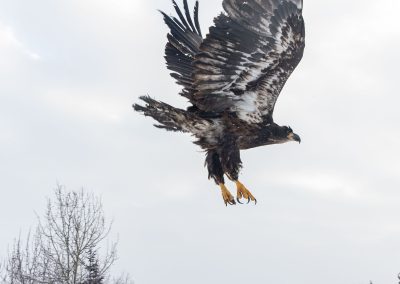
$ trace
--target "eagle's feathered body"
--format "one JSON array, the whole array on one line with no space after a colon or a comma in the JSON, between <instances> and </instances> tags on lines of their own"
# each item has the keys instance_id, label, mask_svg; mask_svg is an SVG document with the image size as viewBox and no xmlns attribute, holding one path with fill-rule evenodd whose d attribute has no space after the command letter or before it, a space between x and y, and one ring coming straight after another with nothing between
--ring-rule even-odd
<instances>
[{"instance_id":1,"label":"eagle's feathered body","mask_svg":"<svg viewBox=\"0 0 400 284\"><path fill-rule=\"evenodd\" d=\"M135 104L134 109L156 119L160 124L155 126L169 130L192 133L197 139L195 143L207 151L206 163L210 176L220 185L224 184L224 174L241 185L238 181L238 175L241 167L240 150L266 145L296 141L300 142L300 138L288 127L276 125L273 120L273 113L276 101L287 80L302 58L305 44L304 22L302 16L302 0L224 0L223 5L225 12L216 17L208 35L203 39L198 19L199 5L196 1L193 20L190 14L186 0L184 0L184 14L174 0L173 2L178 18L171 17L162 12L164 19L170 30L165 51L166 66L174 73L170 74L184 88L180 94L188 99L192 105L185 111L147 97L140 97L147 105L143 106ZM224 197L226 203L234 203L229 195Z\"/></svg>"}]
</instances>

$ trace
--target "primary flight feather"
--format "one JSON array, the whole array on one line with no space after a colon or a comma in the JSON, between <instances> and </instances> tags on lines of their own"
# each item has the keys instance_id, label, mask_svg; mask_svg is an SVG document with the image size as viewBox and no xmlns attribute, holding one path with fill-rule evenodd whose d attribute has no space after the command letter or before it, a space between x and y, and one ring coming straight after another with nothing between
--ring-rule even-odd
<instances>
[{"instance_id":1,"label":"primary flight feather","mask_svg":"<svg viewBox=\"0 0 400 284\"><path fill-rule=\"evenodd\" d=\"M187 0L183 0L183 10L172 0L177 16L173 17L161 12L170 30L165 51L165 57L168 69L172 71L171 75L183 88L180 94L189 100L192 105L185 110L179 109L146 96L140 98L146 105L133 104L134 109L158 121L157 127L172 131L179 131L191 133L198 139L194 142L206 151L206 164L210 177L220 186L225 204L235 205L237 201L225 186L224 175L236 183L237 189L236 199L240 204L242 198L257 202L254 197L238 178L241 167L240 150L292 141L301 142L300 138L290 127L277 125L273 119L273 112L278 97L287 80L302 58L305 45L305 36L304 23L302 15L303 0L223 0L224 12L215 18L207 36L203 38L198 19L199 5L196 0L192 19Z\"/></svg>"}]
</instances>

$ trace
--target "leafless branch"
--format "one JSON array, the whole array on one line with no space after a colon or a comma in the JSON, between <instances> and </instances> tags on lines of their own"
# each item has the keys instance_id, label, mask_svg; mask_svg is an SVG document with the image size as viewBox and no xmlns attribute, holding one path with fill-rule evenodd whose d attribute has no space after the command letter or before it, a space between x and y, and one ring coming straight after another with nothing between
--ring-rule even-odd
<instances>
[{"instance_id":1,"label":"leafless branch","mask_svg":"<svg viewBox=\"0 0 400 284\"><path fill-rule=\"evenodd\" d=\"M82 190L78 192L69 192L59 185L55 190L53 199L48 199L45 213L43 217L38 217L38 224L33 234L29 233L23 246L20 237L16 239L4 266L5 274L4 279L11 284L29 284L46 283L79 284L84 283L88 276L87 265L88 257L92 251L99 252L101 266L99 270L100 276L106 279L110 268L117 258L116 247L117 243L112 241L106 250L101 251L101 244L108 237L113 223L106 221L101 200L95 196Z\"/></svg>"}]
</instances>

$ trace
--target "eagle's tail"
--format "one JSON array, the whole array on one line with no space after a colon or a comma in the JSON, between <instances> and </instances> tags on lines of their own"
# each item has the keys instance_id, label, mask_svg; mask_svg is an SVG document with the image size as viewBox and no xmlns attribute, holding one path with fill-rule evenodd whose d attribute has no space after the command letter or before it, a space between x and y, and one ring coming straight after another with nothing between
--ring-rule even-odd
<instances>
[{"instance_id":1,"label":"eagle's tail","mask_svg":"<svg viewBox=\"0 0 400 284\"><path fill-rule=\"evenodd\" d=\"M133 105L134 110L142 113L146 116L149 116L159 122L159 124L155 124L154 127L165 129L171 131L177 131L195 133L200 126L201 128L206 127L204 120L198 117L194 114L181 109L176 108L163 102L154 100L148 96L141 96L140 99L146 103L145 106L137 104Z\"/></svg>"}]
</instances>

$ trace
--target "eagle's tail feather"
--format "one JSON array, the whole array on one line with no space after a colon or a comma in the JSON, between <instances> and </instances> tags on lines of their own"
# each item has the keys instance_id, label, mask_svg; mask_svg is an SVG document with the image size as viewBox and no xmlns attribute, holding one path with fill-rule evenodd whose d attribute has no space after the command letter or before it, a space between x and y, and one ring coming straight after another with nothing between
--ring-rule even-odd
<instances>
[{"instance_id":1,"label":"eagle's tail feather","mask_svg":"<svg viewBox=\"0 0 400 284\"><path fill-rule=\"evenodd\" d=\"M143 113L145 116L149 116L156 120L159 124L154 125L155 127L165 129L171 131L192 132L193 134L195 125L200 123L200 119L192 113L190 113L184 110L176 108L163 102L159 101L153 99L148 96L141 96L140 99L146 103L144 106L137 104L133 105L134 110Z\"/></svg>"}]
</instances>

